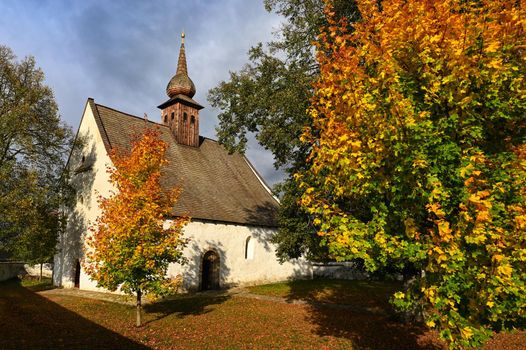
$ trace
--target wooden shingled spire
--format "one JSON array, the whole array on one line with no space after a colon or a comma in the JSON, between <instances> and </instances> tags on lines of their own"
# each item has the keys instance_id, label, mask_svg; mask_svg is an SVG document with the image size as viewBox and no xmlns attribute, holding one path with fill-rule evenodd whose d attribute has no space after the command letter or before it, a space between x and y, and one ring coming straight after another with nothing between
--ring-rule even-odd
<instances>
[{"instance_id":1,"label":"wooden shingled spire","mask_svg":"<svg viewBox=\"0 0 526 350\"><path fill-rule=\"evenodd\" d=\"M167 95L171 98L179 94L185 95L191 98L195 95L196 89L194 84L188 75L186 56L184 42L185 35L184 32L181 35L182 41L180 49L178 62L176 74L170 81L167 87Z\"/></svg>"},{"instance_id":2,"label":"wooden shingled spire","mask_svg":"<svg viewBox=\"0 0 526 350\"><path fill-rule=\"evenodd\" d=\"M204 108L191 98L196 94L196 89L194 84L188 75L188 72L184 42L185 36L184 31L181 35L182 40L180 50L176 74L172 78L168 84L166 92L170 99L161 105L160 104L162 123L169 126L176 141L180 144L196 147L199 147L199 110Z\"/></svg>"}]
</instances>

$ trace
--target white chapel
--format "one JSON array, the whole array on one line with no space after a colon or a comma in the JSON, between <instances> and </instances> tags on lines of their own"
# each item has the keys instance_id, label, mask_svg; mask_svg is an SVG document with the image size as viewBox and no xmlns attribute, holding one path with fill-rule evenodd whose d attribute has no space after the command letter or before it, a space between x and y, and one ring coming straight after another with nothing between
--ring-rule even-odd
<instances>
[{"instance_id":1,"label":"white chapel","mask_svg":"<svg viewBox=\"0 0 526 350\"><path fill-rule=\"evenodd\" d=\"M98 104L91 97L87 101L76 138L82 141L82 147L72 151L66 166L71 176L71 183L76 191L76 200L73 206L66 209L67 227L65 232L59 239L59 249L54 259L54 285L66 288L97 290L96 284L82 269L84 242L100 211L97 201L97 195L109 196L112 189L106 169L112 164L109 154L112 148L130 148L132 134L146 127L146 123L159 125L162 139L169 144L167 155L169 162L163 173L162 184L170 187L177 186L182 188L182 192L172 212L173 216L190 215L191 221L184 229L184 236L191 240L184 252L189 262L185 265L171 264L168 271L169 276L182 276L184 290L204 290L285 280L291 278L310 277L312 272L310 264L301 259L280 264L275 257L275 246L270 242L270 238L277 228L276 217L278 202L250 162L241 154L229 154L226 149L217 142L199 135L199 112L203 107L193 99L196 89L188 74L183 34L176 75L169 81L166 91L169 99L157 107L161 110L161 122L157 123Z\"/></svg>"}]
</instances>

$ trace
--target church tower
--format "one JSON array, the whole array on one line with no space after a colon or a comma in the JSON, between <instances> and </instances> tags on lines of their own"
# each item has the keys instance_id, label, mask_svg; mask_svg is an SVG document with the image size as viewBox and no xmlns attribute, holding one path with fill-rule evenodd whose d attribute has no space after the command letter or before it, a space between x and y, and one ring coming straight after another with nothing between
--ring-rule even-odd
<instances>
[{"instance_id":1,"label":"church tower","mask_svg":"<svg viewBox=\"0 0 526 350\"><path fill-rule=\"evenodd\" d=\"M169 82L165 91L170 99L157 107L161 109L162 124L168 125L177 143L194 147L199 147L199 110L204 108L191 98L195 95L196 89L194 84L188 75L184 42L185 34L181 33L182 41L180 49L178 64L176 73Z\"/></svg>"}]
</instances>

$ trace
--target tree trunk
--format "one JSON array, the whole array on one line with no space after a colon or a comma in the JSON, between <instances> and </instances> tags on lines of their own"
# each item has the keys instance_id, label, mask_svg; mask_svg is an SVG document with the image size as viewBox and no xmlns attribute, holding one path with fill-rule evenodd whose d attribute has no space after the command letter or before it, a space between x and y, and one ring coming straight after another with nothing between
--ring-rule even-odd
<instances>
[{"instance_id":1,"label":"tree trunk","mask_svg":"<svg viewBox=\"0 0 526 350\"><path fill-rule=\"evenodd\" d=\"M42 280L42 279L43 263L40 263L40 271L39 282L43 281Z\"/></svg>"},{"instance_id":2,"label":"tree trunk","mask_svg":"<svg viewBox=\"0 0 526 350\"><path fill-rule=\"evenodd\" d=\"M137 291L137 296L136 315L136 326L139 327L140 327L142 322L141 317L141 310L142 306L141 303L141 299L142 293L140 289L138 290Z\"/></svg>"}]
</instances>

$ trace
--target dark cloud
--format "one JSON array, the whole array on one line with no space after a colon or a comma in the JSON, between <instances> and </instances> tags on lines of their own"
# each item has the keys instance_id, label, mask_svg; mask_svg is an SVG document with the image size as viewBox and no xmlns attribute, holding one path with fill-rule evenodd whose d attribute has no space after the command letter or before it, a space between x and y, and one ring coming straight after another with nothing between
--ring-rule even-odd
<instances>
[{"instance_id":1,"label":"dark cloud","mask_svg":"<svg viewBox=\"0 0 526 350\"><path fill-rule=\"evenodd\" d=\"M166 84L175 72L180 42L180 33L183 29L187 34L186 44L189 73L197 88L195 99L206 107L201 114L201 135L214 138L218 112L208 105L206 97L208 90L227 78L229 71L238 70L246 61L248 48L260 41L269 41L272 31L279 27L279 18L265 12L262 1L230 0L171 1L167 0L146 1L138 0L46 1L34 0L30 1L14 1L0 4L0 43L11 47L18 56L33 55L46 74L47 82L54 90L63 119L74 128L78 127L82 111L87 97L93 97L99 103L136 115L148 114L151 120L156 120L160 117L156 106L166 99L165 90ZM284 176L273 169L271 155L253 143L247 154L251 161L271 186Z\"/></svg>"}]
</instances>

